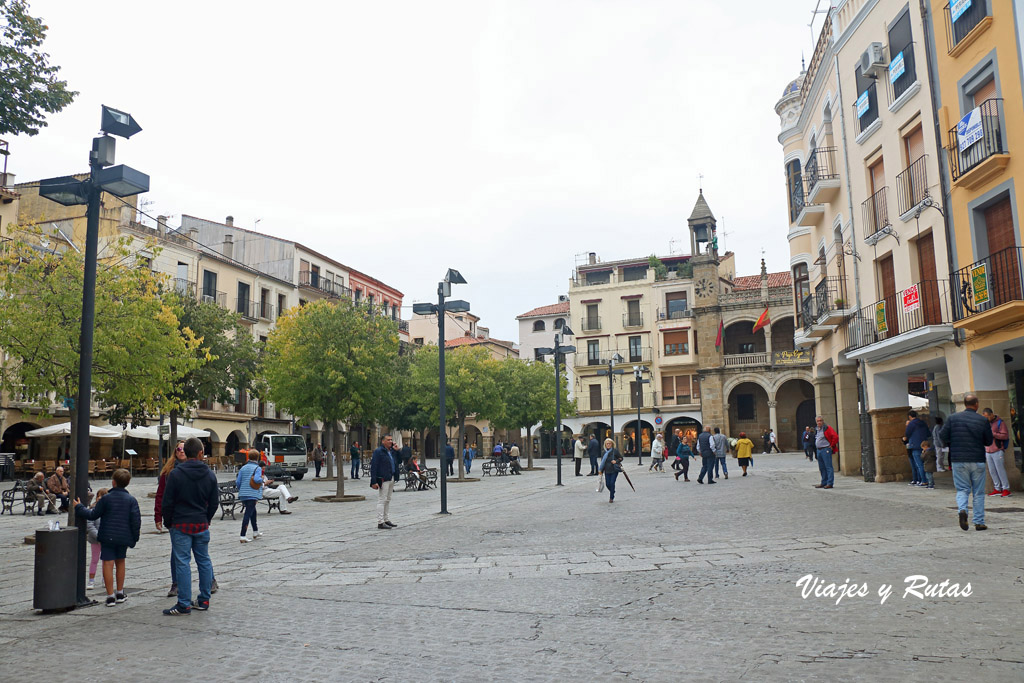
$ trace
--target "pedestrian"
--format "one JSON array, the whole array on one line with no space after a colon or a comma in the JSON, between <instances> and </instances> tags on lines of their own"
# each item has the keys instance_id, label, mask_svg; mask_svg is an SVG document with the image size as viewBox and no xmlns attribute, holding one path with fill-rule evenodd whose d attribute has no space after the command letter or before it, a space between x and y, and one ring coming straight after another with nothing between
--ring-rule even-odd
<instances>
[{"instance_id":1,"label":"pedestrian","mask_svg":"<svg viewBox=\"0 0 1024 683\"><path fill-rule=\"evenodd\" d=\"M726 457L728 452L728 438L724 435L720 433L720 428L715 427L713 437L713 448L716 456L715 469L715 477L718 477L720 469L726 480L728 476L726 461Z\"/></svg>"},{"instance_id":2,"label":"pedestrian","mask_svg":"<svg viewBox=\"0 0 1024 683\"><path fill-rule=\"evenodd\" d=\"M676 469L675 478L678 481L680 474L684 477L683 482L689 482L688 475L690 460L694 455L689 441L689 437L681 437L675 453L675 461L672 469Z\"/></svg>"},{"instance_id":3,"label":"pedestrian","mask_svg":"<svg viewBox=\"0 0 1024 683\"><path fill-rule=\"evenodd\" d=\"M408 469L409 466L413 457L413 452L410 443L404 443L400 450L401 461L405 466Z\"/></svg>"},{"instance_id":4,"label":"pedestrian","mask_svg":"<svg viewBox=\"0 0 1024 683\"><path fill-rule=\"evenodd\" d=\"M76 518L101 521L97 536L101 547L100 554L104 583L107 594L106 605L110 607L125 602L127 597L124 592L126 555L128 547L135 547L139 539L141 530L141 514L137 500L126 491L132 477L129 471L119 467L112 475L112 486L108 493L98 500L94 508L86 508L77 497L74 501ZM115 569L116 573L116 591L115 586Z\"/></svg>"},{"instance_id":5,"label":"pedestrian","mask_svg":"<svg viewBox=\"0 0 1024 683\"><path fill-rule=\"evenodd\" d=\"M769 454L771 451L771 438L769 430L765 429L762 433L763 451L764 454Z\"/></svg>"},{"instance_id":6,"label":"pedestrian","mask_svg":"<svg viewBox=\"0 0 1024 683\"><path fill-rule=\"evenodd\" d=\"M773 429L769 429L770 452L781 453L781 452L777 444L776 436Z\"/></svg>"},{"instance_id":7,"label":"pedestrian","mask_svg":"<svg viewBox=\"0 0 1024 683\"><path fill-rule=\"evenodd\" d=\"M697 481L700 485L704 483L703 479L706 473L709 484L717 483L713 480L714 467L717 459L712 438L711 426L706 426L698 438L698 449L702 459L702 467L699 475Z\"/></svg>"},{"instance_id":8,"label":"pedestrian","mask_svg":"<svg viewBox=\"0 0 1024 683\"><path fill-rule=\"evenodd\" d=\"M317 443L313 450L312 456L315 469L315 478L319 478L324 459L324 452L320 443Z\"/></svg>"},{"instance_id":9,"label":"pedestrian","mask_svg":"<svg viewBox=\"0 0 1024 683\"><path fill-rule=\"evenodd\" d=\"M805 454L805 455L809 461L813 462L814 458L814 432L810 426L806 426L801 439Z\"/></svg>"},{"instance_id":10,"label":"pedestrian","mask_svg":"<svg viewBox=\"0 0 1024 683\"><path fill-rule=\"evenodd\" d=\"M88 579L87 590L93 590L96 572L101 551L101 548L98 537L100 519L94 520L87 520L87 540L90 546L89 580ZM97 502L108 492L108 488L101 488L96 491L95 497L90 507L94 508Z\"/></svg>"},{"instance_id":11,"label":"pedestrian","mask_svg":"<svg viewBox=\"0 0 1024 683\"><path fill-rule=\"evenodd\" d=\"M671 441L670 439L667 449L667 455L673 457L673 462L671 465L672 469L679 469L679 459L676 454L679 448L679 444L681 443L681 431L678 427L673 430Z\"/></svg>"},{"instance_id":12,"label":"pedestrian","mask_svg":"<svg viewBox=\"0 0 1024 683\"><path fill-rule=\"evenodd\" d=\"M574 446L575 477L582 476L581 471L582 461L587 449L587 447L584 436L581 434L577 436Z\"/></svg>"},{"instance_id":13,"label":"pedestrian","mask_svg":"<svg viewBox=\"0 0 1024 683\"><path fill-rule=\"evenodd\" d=\"M592 434L588 444L588 455L591 467L591 472L586 476L598 476L598 459L601 454L601 448L595 434Z\"/></svg>"},{"instance_id":14,"label":"pedestrian","mask_svg":"<svg viewBox=\"0 0 1024 683\"><path fill-rule=\"evenodd\" d=\"M742 476L747 477L747 469L750 464L751 455L754 444L747 436L745 432L741 432L740 437L735 446L738 463L743 472Z\"/></svg>"},{"instance_id":15,"label":"pedestrian","mask_svg":"<svg viewBox=\"0 0 1024 683\"><path fill-rule=\"evenodd\" d=\"M959 527L966 531L969 527L967 519L968 498L973 496L973 521L978 532L986 529L984 514L984 498L986 479L987 448L995 442L991 425L978 411L979 401L974 393L966 393L963 398L964 410L949 416L940 433L942 442L947 445L956 493Z\"/></svg>"},{"instance_id":16,"label":"pedestrian","mask_svg":"<svg viewBox=\"0 0 1024 683\"><path fill-rule=\"evenodd\" d=\"M662 472L664 472L663 464L664 462L664 455L666 446L664 441L663 434L657 433L651 447L651 452L652 460L649 467L649 471L656 468Z\"/></svg>"},{"instance_id":17,"label":"pedestrian","mask_svg":"<svg viewBox=\"0 0 1024 683\"><path fill-rule=\"evenodd\" d=\"M360 465L360 457L361 453L359 444L356 440L351 446L350 451L351 466L350 477L352 479L359 479Z\"/></svg>"},{"instance_id":18,"label":"pedestrian","mask_svg":"<svg viewBox=\"0 0 1024 683\"><path fill-rule=\"evenodd\" d=\"M913 471L913 480L910 485L927 486L921 455L922 450L921 443L929 438L930 431L927 425L918 415L916 411L910 410L908 414L909 420L905 429L904 440L908 449Z\"/></svg>"},{"instance_id":19,"label":"pedestrian","mask_svg":"<svg viewBox=\"0 0 1024 683\"><path fill-rule=\"evenodd\" d=\"M509 451L509 462L511 473L515 475L521 475L520 454L520 450L517 444L514 441Z\"/></svg>"},{"instance_id":20,"label":"pedestrian","mask_svg":"<svg viewBox=\"0 0 1024 683\"><path fill-rule=\"evenodd\" d=\"M262 534L258 529L256 504L262 497L263 477L259 452L254 449L248 452L248 461L237 473L235 482L238 498L243 504L243 517L241 529L240 542L245 543L249 542L247 535L248 526L251 522L253 533L252 540L257 540Z\"/></svg>"},{"instance_id":21,"label":"pedestrian","mask_svg":"<svg viewBox=\"0 0 1024 683\"><path fill-rule=\"evenodd\" d=\"M394 486L394 465L390 455L390 449L393 442L391 435L385 435L381 440L379 447L373 451L370 467L371 488L378 492L377 507L378 530L389 530L398 526L390 521L389 514L389 508ZM450 443L447 450L451 450Z\"/></svg>"},{"instance_id":22,"label":"pedestrian","mask_svg":"<svg viewBox=\"0 0 1024 683\"><path fill-rule=\"evenodd\" d=\"M188 615L193 608L202 611L208 610L215 583L213 565L209 553L210 525L219 503L219 489L216 475L202 460L204 452L203 443L193 436L184 442L185 461L180 463L169 473L165 490L162 510L165 524L170 533L178 585L177 602L173 607L163 610L163 614L170 616ZM199 580L199 592L196 600L192 601L191 561L194 557ZM254 469L258 467L259 452L252 448L248 456Z\"/></svg>"},{"instance_id":23,"label":"pedestrian","mask_svg":"<svg viewBox=\"0 0 1024 683\"><path fill-rule=\"evenodd\" d=\"M469 474L471 470L472 459L471 450L468 444L464 447L463 456L463 462L466 473Z\"/></svg>"},{"instance_id":24,"label":"pedestrian","mask_svg":"<svg viewBox=\"0 0 1024 683\"><path fill-rule=\"evenodd\" d=\"M934 473L936 470L936 452L928 440L921 441L921 457L926 486L929 489L934 489Z\"/></svg>"},{"instance_id":25,"label":"pedestrian","mask_svg":"<svg viewBox=\"0 0 1024 683\"><path fill-rule=\"evenodd\" d=\"M818 461L821 478L821 483L814 488L829 489L834 488L834 471L833 454L838 453L838 435L834 429L825 423L823 417L819 415L815 419L816 424L815 437L815 450Z\"/></svg>"},{"instance_id":26,"label":"pedestrian","mask_svg":"<svg viewBox=\"0 0 1024 683\"><path fill-rule=\"evenodd\" d=\"M941 472L946 470L949 466L948 459L948 449L942 441L940 432L943 425L943 417L936 417L934 425L932 429L932 438L931 445L935 450L937 471Z\"/></svg>"},{"instance_id":27,"label":"pedestrian","mask_svg":"<svg viewBox=\"0 0 1024 683\"><path fill-rule=\"evenodd\" d=\"M166 460L158 478L158 486L154 506L154 521L158 533L163 531L163 524L162 503L166 488L167 476L176 467L178 463L186 459L183 441L179 441L176 446L171 457ZM171 584L166 597L177 597L177 584L175 570L175 563L172 544L172 552L170 558Z\"/></svg>"},{"instance_id":28,"label":"pedestrian","mask_svg":"<svg viewBox=\"0 0 1024 683\"><path fill-rule=\"evenodd\" d=\"M609 502L614 504L615 490L615 484L618 473L622 471L622 455L615 446L612 438L605 439L605 450L601 460L598 472L604 475L606 487L609 493Z\"/></svg>"},{"instance_id":29,"label":"pedestrian","mask_svg":"<svg viewBox=\"0 0 1024 683\"><path fill-rule=\"evenodd\" d=\"M993 491L988 495L1006 497L1010 495L1010 487L1005 467L1004 454L1009 445L1009 431L1003 420L996 415L989 407L981 411L990 424L993 437L993 443L985 448L988 471L993 481Z\"/></svg>"},{"instance_id":30,"label":"pedestrian","mask_svg":"<svg viewBox=\"0 0 1024 683\"><path fill-rule=\"evenodd\" d=\"M450 443L450 440L446 440L445 453L445 460L447 464L448 473L449 477L454 475L454 462L455 456L454 449Z\"/></svg>"}]
</instances>

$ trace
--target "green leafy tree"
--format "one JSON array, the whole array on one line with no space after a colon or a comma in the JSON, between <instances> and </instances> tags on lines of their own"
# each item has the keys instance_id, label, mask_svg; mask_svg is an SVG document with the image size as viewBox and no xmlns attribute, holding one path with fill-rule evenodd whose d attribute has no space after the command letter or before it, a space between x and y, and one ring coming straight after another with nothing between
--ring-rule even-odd
<instances>
[{"instance_id":1,"label":"green leafy tree","mask_svg":"<svg viewBox=\"0 0 1024 683\"><path fill-rule=\"evenodd\" d=\"M692 264L688 261L684 261L679 263L676 269L677 277L684 279L691 278L693 274L693 268Z\"/></svg>"},{"instance_id":2,"label":"green leafy tree","mask_svg":"<svg viewBox=\"0 0 1024 683\"><path fill-rule=\"evenodd\" d=\"M70 104L78 93L68 90L66 81L58 79L59 67L50 64L48 54L40 50L48 29L41 19L30 16L28 3L24 0L0 0L0 82L3 86L0 90L0 134L21 134L36 135L40 128L47 125L43 113L57 113Z\"/></svg>"},{"instance_id":3,"label":"green leafy tree","mask_svg":"<svg viewBox=\"0 0 1024 683\"><path fill-rule=\"evenodd\" d=\"M94 398L103 408L113 408L110 414L137 414L164 412L183 407L180 400L167 391L201 363L196 353L199 343L189 332L180 330L175 312L160 299L158 281L140 259L137 263L124 241L112 246L109 258L98 264L95 296L95 331L92 375ZM77 250L68 249L62 253L38 249L42 232L7 243L0 255L0 346L10 357L0 369L0 384L9 391L14 389L46 411L53 402L78 397L80 337L84 258ZM72 441L71 458L72 482L79 458ZM73 430L77 428L77 411L69 410Z\"/></svg>"},{"instance_id":4,"label":"green leafy tree","mask_svg":"<svg viewBox=\"0 0 1024 683\"><path fill-rule=\"evenodd\" d=\"M366 421L377 419L389 396L389 372L394 368L399 348L396 323L365 306L354 305L348 302L334 303L322 300L291 310L278 320L275 330L269 335L264 356L264 373L268 386L268 395L277 405L303 420L319 420L326 424L328 451L334 451L338 420L361 418ZM344 498L344 476L340 472L337 481L337 498Z\"/></svg>"},{"instance_id":5,"label":"green leafy tree","mask_svg":"<svg viewBox=\"0 0 1024 683\"><path fill-rule=\"evenodd\" d=\"M655 280L663 280L667 278L668 270L662 261L652 254L648 260L649 267L655 271Z\"/></svg>"},{"instance_id":6,"label":"green leafy tree","mask_svg":"<svg viewBox=\"0 0 1024 683\"><path fill-rule=\"evenodd\" d=\"M556 413L555 409L554 364L512 358L501 360L497 373L497 378L502 404L500 415L490 421L498 429L527 430L526 444L532 444L532 428L540 422L547 429L554 429ZM568 396L568 386L563 361L562 370L559 376L561 396L561 410L563 417L574 414L575 406ZM528 467L533 468L533 448L528 446Z\"/></svg>"}]
</instances>

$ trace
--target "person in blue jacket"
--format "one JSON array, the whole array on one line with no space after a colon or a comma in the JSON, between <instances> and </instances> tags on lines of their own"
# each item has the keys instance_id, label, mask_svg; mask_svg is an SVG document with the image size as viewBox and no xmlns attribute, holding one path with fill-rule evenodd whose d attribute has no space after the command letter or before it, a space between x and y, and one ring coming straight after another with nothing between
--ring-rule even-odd
<instances>
[{"instance_id":1,"label":"person in blue jacket","mask_svg":"<svg viewBox=\"0 0 1024 683\"><path fill-rule=\"evenodd\" d=\"M240 539L241 544L249 542L247 535L248 526L251 520L254 541L263 535L258 530L256 503L262 498L263 478L259 451L251 449L248 454L248 462L240 468L236 476L236 487L238 498L243 504L243 516ZM255 488L251 485L254 481L257 485Z\"/></svg>"},{"instance_id":2,"label":"person in blue jacket","mask_svg":"<svg viewBox=\"0 0 1024 683\"><path fill-rule=\"evenodd\" d=\"M927 483L921 456L922 452L921 443L931 437L931 431L926 423L918 417L916 411L911 410L908 414L908 419L903 440L906 444L911 462L912 474L912 481L910 485L926 487Z\"/></svg>"},{"instance_id":3,"label":"person in blue jacket","mask_svg":"<svg viewBox=\"0 0 1024 683\"><path fill-rule=\"evenodd\" d=\"M128 599L124 593L125 571L125 560L128 547L135 547L140 537L141 525L141 514L137 500L125 490L131 480L131 473L124 469L116 469L112 476L112 487L107 494L98 500L95 507L91 509L84 506L78 498L74 500L76 517L88 520L100 520L101 524L97 535L101 548L102 569L105 588L107 593L106 605L111 607ZM116 591L113 583L116 569Z\"/></svg>"},{"instance_id":4,"label":"person in blue jacket","mask_svg":"<svg viewBox=\"0 0 1024 683\"><path fill-rule=\"evenodd\" d=\"M389 508L394 485L394 473L397 469L390 453L393 440L390 435L385 435L381 440L380 446L372 452L370 468L371 488L377 491L378 495L377 509L378 529L383 530L389 530L397 526L390 521L389 514Z\"/></svg>"}]
</instances>

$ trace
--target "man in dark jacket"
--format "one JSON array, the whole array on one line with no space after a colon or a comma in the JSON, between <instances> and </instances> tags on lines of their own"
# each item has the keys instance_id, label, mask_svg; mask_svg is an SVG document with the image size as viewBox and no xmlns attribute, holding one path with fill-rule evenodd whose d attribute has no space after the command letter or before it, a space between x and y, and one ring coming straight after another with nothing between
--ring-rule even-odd
<instances>
[{"instance_id":1,"label":"man in dark jacket","mask_svg":"<svg viewBox=\"0 0 1024 683\"><path fill-rule=\"evenodd\" d=\"M945 422L940 432L941 440L949 449L949 455L956 492L959 527L968 531L967 510L969 496L973 494L973 520L976 530L985 530L984 509L986 477L986 465L985 448L993 443L993 436L988 420L978 414L979 401L975 394L969 393L964 396L964 410L953 414Z\"/></svg>"},{"instance_id":2,"label":"man in dark jacket","mask_svg":"<svg viewBox=\"0 0 1024 683\"><path fill-rule=\"evenodd\" d=\"M124 592L125 570L125 560L128 547L135 547L139 539L141 530L141 514L137 500L127 492L126 488L131 479L130 471L123 469L116 469L112 476L112 486L108 493L99 499L93 508L87 508L76 498L74 502L76 517L92 521L98 519L102 521L97 535L101 548L100 558L103 563L103 576L107 595L106 604L111 607L128 599ZM114 570L117 578L116 594L114 584Z\"/></svg>"},{"instance_id":3,"label":"man in dark jacket","mask_svg":"<svg viewBox=\"0 0 1024 683\"><path fill-rule=\"evenodd\" d=\"M667 457L674 459L672 465L673 469L677 469L677 465L674 460L680 443L680 430L677 428L673 430L672 437L668 446Z\"/></svg>"},{"instance_id":4,"label":"man in dark jacket","mask_svg":"<svg viewBox=\"0 0 1024 683\"><path fill-rule=\"evenodd\" d=\"M587 451L591 467L591 472L586 476L598 476L598 459L601 455L601 447L595 435L592 435L588 444Z\"/></svg>"},{"instance_id":5,"label":"man in dark jacket","mask_svg":"<svg viewBox=\"0 0 1024 683\"><path fill-rule=\"evenodd\" d=\"M396 469L391 453L393 439L389 434L381 438L381 445L373 451L370 468L371 488L376 490L378 494L377 510L378 530L389 530L397 526L389 520L389 507L394 485L394 477Z\"/></svg>"},{"instance_id":6,"label":"man in dark jacket","mask_svg":"<svg viewBox=\"0 0 1024 683\"><path fill-rule=\"evenodd\" d=\"M162 611L166 616L189 615L192 608L204 611L208 609L214 573L209 551L210 532L209 527L219 503L219 491L215 474L200 459L203 454L203 442L193 437L184 442L186 460L178 464L168 475L162 506L164 523L170 533L178 587L177 602L172 608ZM199 594L196 601L191 602L191 559L194 555L199 577Z\"/></svg>"},{"instance_id":7,"label":"man in dark jacket","mask_svg":"<svg viewBox=\"0 0 1024 683\"><path fill-rule=\"evenodd\" d=\"M455 454L454 449L450 443L451 442L446 442L445 451L445 459L448 475L453 477L454 473L454 466Z\"/></svg>"},{"instance_id":8,"label":"man in dark jacket","mask_svg":"<svg viewBox=\"0 0 1024 683\"><path fill-rule=\"evenodd\" d=\"M711 427L705 427L703 432L698 436L698 450L702 459L702 468L697 480L700 485L704 483L703 479L706 473L708 480L708 484L712 484L716 483L713 479L714 466L717 460L712 439Z\"/></svg>"},{"instance_id":9,"label":"man in dark jacket","mask_svg":"<svg viewBox=\"0 0 1024 683\"><path fill-rule=\"evenodd\" d=\"M400 450L401 457L401 461L406 468L408 468L410 464L413 454L411 447L407 442Z\"/></svg>"},{"instance_id":10,"label":"man in dark jacket","mask_svg":"<svg viewBox=\"0 0 1024 683\"><path fill-rule=\"evenodd\" d=\"M912 469L912 480L911 485L927 486L921 454L922 452L921 443L930 437L930 431L926 423L918 417L917 412L912 410L908 414L909 420L906 426L903 439L909 452Z\"/></svg>"}]
</instances>

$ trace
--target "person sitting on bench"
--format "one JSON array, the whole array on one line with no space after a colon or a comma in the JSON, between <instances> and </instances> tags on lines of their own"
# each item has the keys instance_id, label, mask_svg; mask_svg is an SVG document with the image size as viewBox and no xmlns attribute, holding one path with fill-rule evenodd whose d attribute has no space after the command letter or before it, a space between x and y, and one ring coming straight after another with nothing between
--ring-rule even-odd
<instances>
[{"instance_id":1,"label":"person sitting on bench","mask_svg":"<svg viewBox=\"0 0 1024 683\"><path fill-rule=\"evenodd\" d=\"M288 504L298 500L298 496L292 496L284 483L275 483L274 480L267 477L265 471L265 465L261 464L261 469L263 473L264 486L262 488L262 498L265 500L277 500L281 514L292 514L288 509Z\"/></svg>"},{"instance_id":2,"label":"person sitting on bench","mask_svg":"<svg viewBox=\"0 0 1024 683\"><path fill-rule=\"evenodd\" d=\"M414 472L417 476L419 480L419 485L417 490L425 490L427 487L427 474L423 471L418 462L418 456L413 455L408 462L407 468L409 472Z\"/></svg>"}]
</instances>

